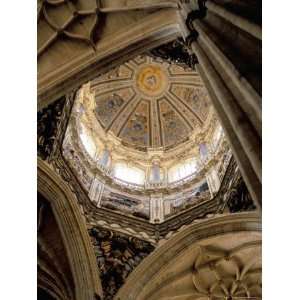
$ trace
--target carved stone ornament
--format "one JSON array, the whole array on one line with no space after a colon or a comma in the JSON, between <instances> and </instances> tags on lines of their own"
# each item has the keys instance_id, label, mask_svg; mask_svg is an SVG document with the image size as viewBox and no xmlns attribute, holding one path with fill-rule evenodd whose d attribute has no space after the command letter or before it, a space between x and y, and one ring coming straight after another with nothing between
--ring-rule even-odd
<instances>
[{"instance_id":1,"label":"carved stone ornament","mask_svg":"<svg viewBox=\"0 0 300 300\"><path fill-rule=\"evenodd\" d=\"M250 242L229 251L223 251L219 249L209 249L209 247L199 247L199 255L194 263L192 279L195 287L199 294L199 300L228 299L226 300L253 299L261 299L261 242Z\"/></svg>"},{"instance_id":2,"label":"carved stone ornament","mask_svg":"<svg viewBox=\"0 0 300 300\"><path fill-rule=\"evenodd\" d=\"M96 30L102 18L104 17L100 10L100 0L95 0L93 4L87 3L92 1L51 0L44 0L39 2L38 11L38 22L42 22L49 27L49 31L53 33L51 34L38 49L38 57L61 36L70 39L85 43L90 46L95 50L95 44L98 38Z\"/></svg>"},{"instance_id":3,"label":"carved stone ornament","mask_svg":"<svg viewBox=\"0 0 300 300\"><path fill-rule=\"evenodd\" d=\"M149 52L151 56L159 58L165 61L170 63L174 63L186 68L187 67L192 68L194 71L195 64L197 63L197 59L195 55L191 53L189 53L189 49L186 44L182 38L179 38L171 42L155 48Z\"/></svg>"},{"instance_id":4,"label":"carved stone ornament","mask_svg":"<svg viewBox=\"0 0 300 300\"><path fill-rule=\"evenodd\" d=\"M99 269L104 295L104 300L111 300L122 285L127 277L140 262L154 250L154 247L149 243L142 240L118 234L115 232L93 227L89 231L94 248Z\"/></svg>"},{"instance_id":5,"label":"carved stone ornament","mask_svg":"<svg viewBox=\"0 0 300 300\"><path fill-rule=\"evenodd\" d=\"M45 160L49 157L53 149L54 142L56 138L58 128L60 120L61 120L62 110L65 102L65 98L63 97L47 107L37 113L37 148L38 156Z\"/></svg>"}]
</instances>

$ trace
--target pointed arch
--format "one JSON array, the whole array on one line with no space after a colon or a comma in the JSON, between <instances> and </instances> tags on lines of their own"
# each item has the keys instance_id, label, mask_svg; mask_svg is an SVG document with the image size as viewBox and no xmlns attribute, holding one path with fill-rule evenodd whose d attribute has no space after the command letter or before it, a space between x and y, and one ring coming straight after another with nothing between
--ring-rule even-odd
<instances>
[{"instance_id":1,"label":"pointed arch","mask_svg":"<svg viewBox=\"0 0 300 300\"><path fill-rule=\"evenodd\" d=\"M85 223L74 195L60 177L60 176L53 171L49 165L40 159L38 159L37 170L37 191L49 202L59 229L63 243L67 253L67 256L71 271L75 287L75 300L85 300L98 299L102 294L102 290L101 283L99 278L97 264L95 256Z\"/></svg>"}]
</instances>

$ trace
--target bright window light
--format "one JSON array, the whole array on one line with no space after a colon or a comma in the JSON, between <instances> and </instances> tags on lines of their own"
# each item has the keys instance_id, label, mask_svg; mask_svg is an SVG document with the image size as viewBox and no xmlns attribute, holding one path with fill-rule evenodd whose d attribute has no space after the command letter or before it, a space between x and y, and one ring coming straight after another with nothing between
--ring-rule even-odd
<instances>
[{"instance_id":1,"label":"bright window light","mask_svg":"<svg viewBox=\"0 0 300 300\"><path fill-rule=\"evenodd\" d=\"M144 184L145 180L145 172L142 170L138 168L129 166L125 163L116 163L114 167L114 176L119 179L128 182L138 184Z\"/></svg>"},{"instance_id":2,"label":"bright window light","mask_svg":"<svg viewBox=\"0 0 300 300\"><path fill-rule=\"evenodd\" d=\"M82 129L80 134L80 138L84 147L88 153L92 158L94 158L96 151L96 146L92 138L89 136L88 131L85 126L84 127L81 123L81 129Z\"/></svg>"},{"instance_id":3,"label":"bright window light","mask_svg":"<svg viewBox=\"0 0 300 300\"><path fill-rule=\"evenodd\" d=\"M216 148L222 136L223 130L224 129L220 126L217 126L219 127L215 130L213 138L213 148Z\"/></svg>"},{"instance_id":4,"label":"bright window light","mask_svg":"<svg viewBox=\"0 0 300 300\"><path fill-rule=\"evenodd\" d=\"M169 182L173 182L184 178L192 174L197 171L197 159L195 158L193 158L181 164L175 166L168 170L168 178Z\"/></svg>"}]
</instances>

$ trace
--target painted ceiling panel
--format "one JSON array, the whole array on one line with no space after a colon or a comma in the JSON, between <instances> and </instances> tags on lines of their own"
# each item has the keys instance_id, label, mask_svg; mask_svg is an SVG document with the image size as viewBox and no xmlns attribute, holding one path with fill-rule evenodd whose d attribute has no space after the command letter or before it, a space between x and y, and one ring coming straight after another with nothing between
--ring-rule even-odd
<instances>
[{"instance_id":1,"label":"painted ceiling panel","mask_svg":"<svg viewBox=\"0 0 300 300\"><path fill-rule=\"evenodd\" d=\"M122 108L124 108L127 103L131 100L134 95L134 91L130 88L126 88L118 91L117 90L109 94L99 95L95 97L96 106L95 111L96 116L102 126L106 129L110 126L117 114L121 112Z\"/></svg>"},{"instance_id":2,"label":"painted ceiling panel","mask_svg":"<svg viewBox=\"0 0 300 300\"><path fill-rule=\"evenodd\" d=\"M185 123L183 119L175 109L174 107L170 105L166 99L159 101L159 106L161 125L162 137L165 147L169 147L172 145L176 145L183 141L187 139L189 131L189 129Z\"/></svg>"},{"instance_id":3,"label":"painted ceiling panel","mask_svg":"<svg viewBox=\"0 0 300 300\"><path fill-rule=\"evenodd\" d=\"M140 55L92 81L90 87L95 96L95 112L100 123L105 130L111 132L123 141L123 143L136 149L157 148L171 149L183 141L187 141L196 127L202 127L210 110L208 95L199 75L189 67L184 67L146 55Z\"/></svg>"},{"instance_id":4,"label":"painted ceiling panel","mask_svg":"<svg viewBox=\"0 0 300 300\"><path fill-rule=\"evenodd\" d=\"M121 132L120 137L126 141L132 144L140 145L145 147L150 146L150 119L149 110L150 110L149 106L150 106L148 101L141 101L138 105L136 109L132 114Z\"/></svg>"},{"instance_id":5,"label":"painted ceiling panel","mask_svg":"<svg viewBox=\"0 0 300 300\"><path fill-rule=\"evenodd\" d=\"M172 94L176 96L187 104L190 109L198 115L203 122L204 122L208 114L209 110L210 102L208 94L206 90L202 88L187 87L178 84L174 84L171 88L171 90Z\"/></svg>"},{"instance_id":6,"label":"painted ceiling panel","mask_svg":"<svg viewBox=\"0 0 300 300\"><path fill-rule=\"evenodd\" d=\"M129 66L125 64L115 68L99 77L98 77L91 82L91 85L92 89L97 87L97 84L105 82L111 82L109 81L119 80L117 81L128 79L132 80L132 77L134 72Z\"/></svg>"}]
</instances>

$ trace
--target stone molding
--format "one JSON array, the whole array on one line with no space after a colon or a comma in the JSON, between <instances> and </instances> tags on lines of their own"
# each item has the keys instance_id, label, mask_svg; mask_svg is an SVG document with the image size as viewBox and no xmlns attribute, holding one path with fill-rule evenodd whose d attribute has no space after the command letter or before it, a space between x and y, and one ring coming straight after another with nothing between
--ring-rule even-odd
<instances>
[{"instance_id":1,"label":"stone molding","mask_svg":"<svg viewBox=\"0 0 300 300\"><path fill-rule=\"evenodd\" d=\"M37 189L49 202L52 208L66 248L76 289L75 293L78 300L89 300L94 299L95 295L102 296L102 291L101 284L99 279L96 261L92 246L88 234L87 229L74 196L67 186L56 173L52 170L50 166L42 160L38 159L37 183Z\"/></svg>"}]
</instances>

